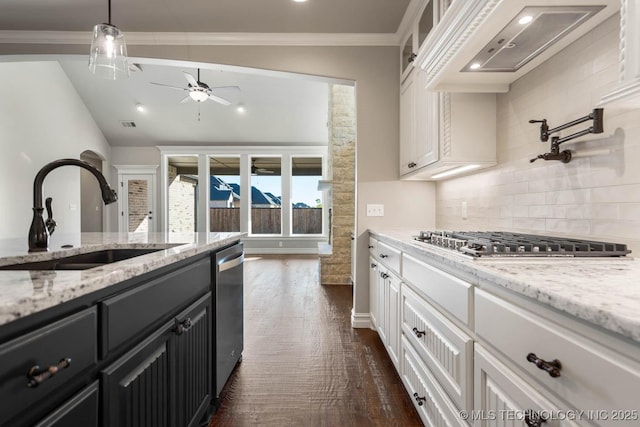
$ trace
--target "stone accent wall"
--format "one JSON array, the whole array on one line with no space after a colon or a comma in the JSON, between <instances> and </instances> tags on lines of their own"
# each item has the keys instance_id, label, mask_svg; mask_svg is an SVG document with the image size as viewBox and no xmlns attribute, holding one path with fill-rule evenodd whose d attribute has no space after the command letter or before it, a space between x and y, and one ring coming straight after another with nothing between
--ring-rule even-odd
<instances>
[{"instance_id":1,"label":"stone accent wall","mask_svg":"<svg viewBox=\"0 0 640 427\"><path fill-rule=\"evenodd\" d=\"M178 175L176 167L168 166L169 186L168 206L169 210L169 232L195 232L195 205L196 187L197 181L184 175Z\"/></svg>"},{"instance_id":2,"label":"stone accent wall","mask_svg":"<svg viewBox=\"0 0 640 427\"><path fill-rule=\"evenodd\" d=\"M352 260L352 238L355 228L355 185L356 125L355 88L351 86L333 85L330 87L329 104L329 174L332 180L332 226L330 243L332 247L332 255L320 257L320 266L321 284L352 284L351 264Z\"/></svg>"},{"instance_id":3,"label":"stone accent wall","mask_svg":"<svg viewBox=\"0 0 640 427\"><path fill-rule=\"evenodd\" d=\"M127 192L128 194L128 232L148 232L149 227L148 220L148 195L147 180L129 180Z\"/></svg>"}]
</instances>

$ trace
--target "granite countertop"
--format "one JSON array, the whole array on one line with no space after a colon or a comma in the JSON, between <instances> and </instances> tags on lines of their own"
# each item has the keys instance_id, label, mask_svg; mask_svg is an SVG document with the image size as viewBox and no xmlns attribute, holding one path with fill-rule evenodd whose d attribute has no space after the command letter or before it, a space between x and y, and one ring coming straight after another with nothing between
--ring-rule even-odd
<instances>
[{"instance_id":1,"label":"granite countertop","mask_svg":"<svg viewBox=\"0 0 640 427\"><path fill-rule=\"evenodd\" d=\"M201 253L225 246L241 239L245 233L83 233L75 235L51 235L50 252L29 253L27 249L27 239L0 239L0 266L26 262L41 261L105 249L122 248L161 248L159 251L106 265L85 270L63 271L30 271L20 270L14 271L4 270L0 271L0 326L17 319L121 282L131 278Z\"/></svg>"},{"instance_id":2,"label":"granite countertop","mask_svg":"<svg viewBox=\"0 0 640 427\"><path fill-rule=\"evenodd\" d=\"M387 231L371 230L371 233L383 241L387 240L404 251L425 256L473 278L476 285L482 286L484 282L498 285L583 320L619 334L640 343L640 259L628 257L622 258L540 259L485 259L479 260L444 249L433 247L415 241L410 231Z\"/></svg>"}]
</instances>

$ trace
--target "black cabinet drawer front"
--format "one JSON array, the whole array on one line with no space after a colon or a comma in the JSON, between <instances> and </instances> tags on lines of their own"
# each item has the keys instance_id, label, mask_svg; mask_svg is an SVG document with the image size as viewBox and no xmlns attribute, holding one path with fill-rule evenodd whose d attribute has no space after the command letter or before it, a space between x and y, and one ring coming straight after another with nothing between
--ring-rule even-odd
<instances>
[{"instance_id":1,"label":"black cabinet drawer front","mask_svg":"<svg viewBox=\"0 0 640 427\"><path fill-rule=\"evenodd\" d=\"M169 316L176 313L196 298L209 290L211 282L211 260L207 258L158 278L112 298L106 300L101 303L102 337L102 357L106 358L109 353L123 344L137 337L141 337L156 327Z\"/></svg>"},{"instance_id":2,"label":"black cabinet drawer front","mask_svg":"<svg viewBox=\"0 0 640 427\"><path fill-rule=\"evenodd\" d=\"M60 402L56 402L58 396L63 397L62 391L70 388L73 378L95 365L97 361L97 311L95 307L83 311L46 326L12 341L0 345L0 403L0 425L21 425L34 414L47 409L46 405L53 405L50 409ZM32 383L32 387L28 387L28 372L36 365L43 370L58 364L61 360L67 358L71 359L68 367L59 369L57 373L37 384Z\"/></svg>"},{"instance_id":3,"label":"black cabinet drawer front","mask_svg":"<svg viewBox=\"0 0 640 427\"><path fill-rule=\"evenodd\" d=\"M98 381L95 381L66 402L43 420L34 426L37 427L98 427L99 393Z\"/></svg>"}]
</instances>

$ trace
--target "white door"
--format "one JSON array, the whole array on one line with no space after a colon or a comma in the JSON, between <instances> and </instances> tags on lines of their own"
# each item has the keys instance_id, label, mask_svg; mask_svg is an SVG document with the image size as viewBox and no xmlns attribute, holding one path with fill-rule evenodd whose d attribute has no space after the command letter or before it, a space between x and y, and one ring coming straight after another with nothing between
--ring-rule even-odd
<instances>
[{"instance_id":1,"label":"white door","mask_svg":"<svg viewBox=\"0 0 640 427\"><path fill-rule=\"evenodd\" d=\"M148 233L156 231L155 220L155 175L151 174L120 174L120 180L119 205L120 209L119 218L119 231L124 232L144 232Z\"/></svg>"}]
</instances>

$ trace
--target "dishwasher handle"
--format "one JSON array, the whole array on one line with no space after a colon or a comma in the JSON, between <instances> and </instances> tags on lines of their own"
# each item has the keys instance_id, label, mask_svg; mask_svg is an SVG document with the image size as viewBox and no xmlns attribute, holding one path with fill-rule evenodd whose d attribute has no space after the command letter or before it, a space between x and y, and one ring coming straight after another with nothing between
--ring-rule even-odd
<instances>
[{"instance_id":1,"label":"dishwasher handle","mask_svg":"<svg viewBox=\"0 0 640 427\"><path fill-rule=\"evenodd\" d=\"M241 253L240 255L236 257L229 260L226 260L218 264L218 271L221 272L228 270L237 266L243 263L244 261L244 253Z\"/></svg>"}]
</instances>

